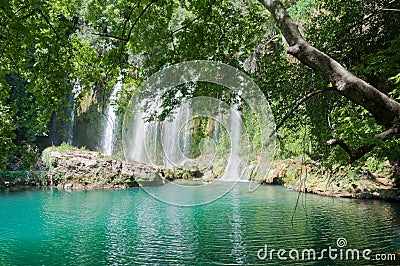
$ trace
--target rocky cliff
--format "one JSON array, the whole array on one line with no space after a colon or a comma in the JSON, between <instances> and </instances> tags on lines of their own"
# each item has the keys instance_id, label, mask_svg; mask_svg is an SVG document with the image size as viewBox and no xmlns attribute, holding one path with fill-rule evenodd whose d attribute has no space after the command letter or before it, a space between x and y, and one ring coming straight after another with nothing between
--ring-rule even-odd
<instances>
[{"instance_id":1,"label":"rocky cliff","mask_svg":"<svg viewBox=\"0 0 400 266\"><path fill-rule=\"evenodd\" d=\"M102 155L101 153L97 152L75 149L71 149L63 151L55 147L50 147L43 152L39 167L44 185L55 186L68 189L73 188L121 188L143 186L156 186L164 184L164 169L141 163L137 163L127 162Z\"/></svg>"}]
</instances>

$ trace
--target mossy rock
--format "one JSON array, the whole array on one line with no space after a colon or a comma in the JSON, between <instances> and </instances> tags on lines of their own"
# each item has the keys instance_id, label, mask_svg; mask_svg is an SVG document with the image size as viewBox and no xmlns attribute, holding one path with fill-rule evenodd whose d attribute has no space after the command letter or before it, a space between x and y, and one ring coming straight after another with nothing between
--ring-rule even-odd
<instances>
[{"instance_id":1,"label":"mossy rock","mask_svg":"<svg viewBox=\"0 0 400 266\"><path fill-rule=\"evenodd\" d=\"M138 184L143 187L152 186L159 186L164 185L164 181L160 174L160 173L155 172L155 173L151 175L141 176L135 176L135 179Z\"/></svg>"}]
</instances>

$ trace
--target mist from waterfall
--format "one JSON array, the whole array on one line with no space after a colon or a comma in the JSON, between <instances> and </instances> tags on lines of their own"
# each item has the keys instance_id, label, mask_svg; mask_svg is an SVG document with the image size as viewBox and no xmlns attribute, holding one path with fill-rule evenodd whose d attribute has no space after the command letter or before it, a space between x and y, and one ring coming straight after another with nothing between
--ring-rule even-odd
<instances>
[{"instance_id":1,"label":"mist from waterfall","mask_svg":"<svg viewBox=\"0 0 400 266\"><path fill-rule=\"evenodd\" d=\"M110 157L113 153L115 131L117 123L117 119L116 112L117 106L114 104L117 99L117 93L122 87L122 79L120 75L117 82L114 86L106 111L105 116L104 130L103 137L101 145L101 149L102 153Z\"/></svg>"}]
</instances>

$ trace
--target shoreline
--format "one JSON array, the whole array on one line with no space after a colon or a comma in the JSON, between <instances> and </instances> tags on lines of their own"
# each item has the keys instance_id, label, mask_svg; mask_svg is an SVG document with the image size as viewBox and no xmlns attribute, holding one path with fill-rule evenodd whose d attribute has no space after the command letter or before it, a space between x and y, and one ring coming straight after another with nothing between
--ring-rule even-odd
<instances>
[{"instance_id":1,"label":"shoreline","mask_svg":"<svg viewBox=\"0 0 400 266\"><path fill-rule=\"evenodd\" d=\"M304 187L304 185L299 186L300 181L290 183L260 182L260 186L279 186L295 192L307 193L322 196L334 198L360 199L369 200L381 200L391 202L400 202L400 188L389 188L379 192L377 191L365 191L361 193L356 193L356 194L345 191L343 187L338 187L333 184L327 186L325 190L322 190L317 187ZM0 192L2 193L19 192L33 190L50 190L54 189L68 191L66 192L81 191L112 190L139 189L144 187L140 186L124 186L111 184L98 186L86 186L76 183L66 183L68 184L56 185L39 185L19 184L15 184L0 187ZM173 182L179 184L185 184L198 185L207 184L206 181L198 179L193 180L191 179L174 179L166 182Z\"/></svg>"},{"instance_id":2,"label":"shoreline","mask_svg":"<svg viewBox=\"0 0 400 266\"><path fill-rule=\"evenodd\" d=\"M303 164L297 161L287 159L279 161L273 163L271 169L264 179L260 183L281 185L287 188L306 193L311 193L325 196L334 197L362 199L376 199L394 201L400 201L400 188L395 185L395 177L397 169L389 166L385 168L371 173L368 169L361 170L349 167L341 169L334 173L327 170L322 167L309 163Z\"/></svg>"},{"instance_id":3,"label":"shoreline","mask_svg":"<svg viewBox=\"0 0 400 266\"><path fill-rule=\"evenodd\" d=\"M206 184L215 178L210 171L204 174L197 169L190 170L179 168L166 169L141 163L132 163L105 156L97 152L76 149L62 150L56 147L50 147L44 151L36 169L32 171L0 171L0 190L16 191L34 188L56 188L70 191L75 190L122 189L137 187L161 186L170 181L189 184ZM388 165L378 171L371 172L367 169L344 167L335 172L329 171L314 162L303 163L299 161L287 159L273 162L269 171L259 180L253 180L261 184L279 185L297 191L332 197L387 200L392 201L400 201L400 188L396 186L400 169Z\"/></svg>"},{"instance_id":4,"label":"shoreline","mask_svg":"<svg viewBox=\"0 0 400 266\"><path fill-rule=\"evenodd\" d=\"M0 193L15 193L28 191L51 190L56 190L69 192L96 191L108 190L111 191L118 191L130 189L144 189L140 186L124 187L102 186L104 187L91 187L77 186L69 188L62 187L58 186L40 186L18 185L14 185L16 186L2 187L0 189ZM301 191L293 187L284 185L268 183L260 183L260 186L278 186L297 193L301 192L302 193L312 194L320 196L341 199L339 198L347 199L351 199L358 200L356 199L367 200L374 200L390 202L400 202L400 197L381 197L377 195L366 193L362 196L357 197L350 195L333 195L325 192L319 193L311 190ZM179 184L196 184L200 185L205 183L202 181L180 180L175 180L170 182L175 182ZM400 189L396 189L397 196L400 192Z\"/></svg>"}]
</instances>

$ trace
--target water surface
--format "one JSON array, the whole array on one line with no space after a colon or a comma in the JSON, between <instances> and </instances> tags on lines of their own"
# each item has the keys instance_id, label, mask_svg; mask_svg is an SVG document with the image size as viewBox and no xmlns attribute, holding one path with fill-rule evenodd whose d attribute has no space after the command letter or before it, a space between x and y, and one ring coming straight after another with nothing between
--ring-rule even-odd
<instances>
[{"instance_id":1,"label":"water surface","mask_svg":"<svg viewBox=\"0 0 400 266\"><path fill-rule=\"evenodd\" d=\"M345 238L347 242L346 248L371 249L374 253L397 253L397 263L400 258L400 208L398 203L390 203L381 201L332 198L302 193L296 212L295 209L298 193L276 186L261 186L254 193L247 192L247 184L241 183L220 199L208 204L194 207L179 207L170 205L154 199L142 189L85 191L69 192L49 189L14 192L0 192L0 265L193 265L222 264L239 265L269 264L324 265L396 265L396 262L360 261L345 262L326 258L320 261L279 261L275 254L273 259L260 260L256 253L266 245L270 249L314 249L318 251L329 246L337 248L337 238ZM168 186L152 188L154 194L161 189L166 190Z\"/></svg>"}]
</instances>

